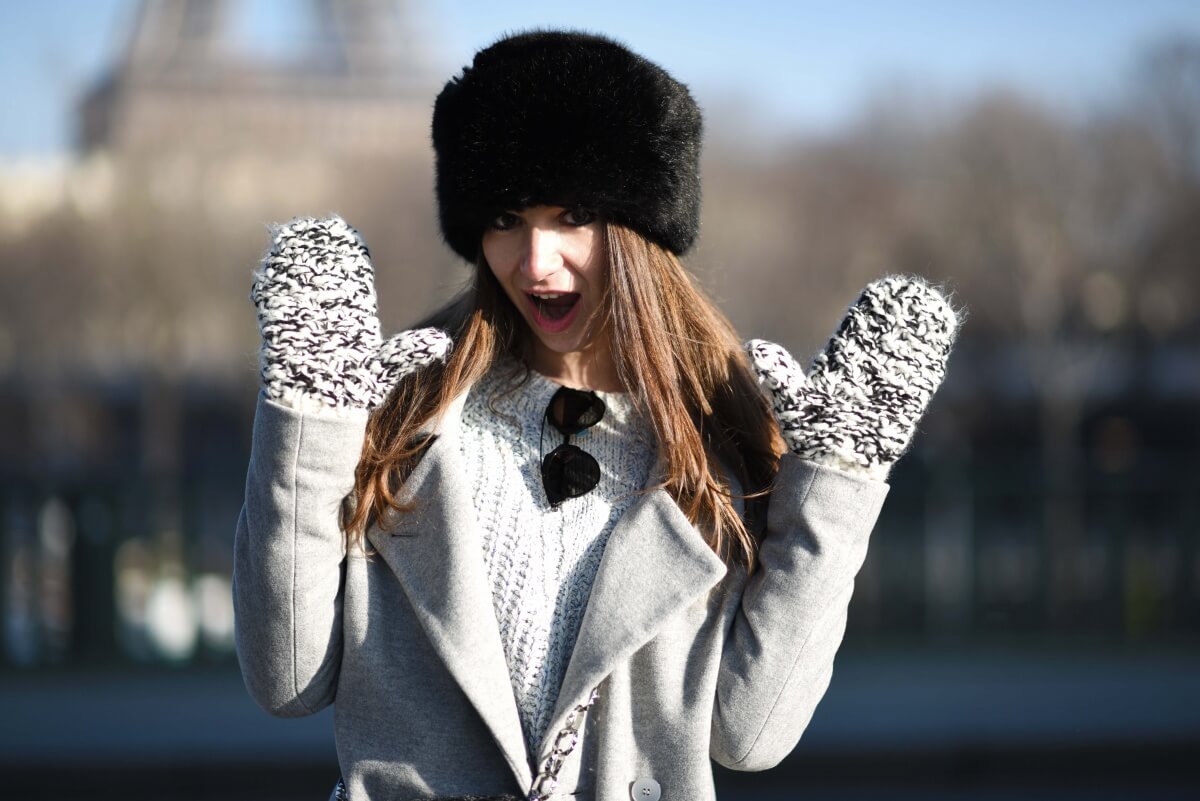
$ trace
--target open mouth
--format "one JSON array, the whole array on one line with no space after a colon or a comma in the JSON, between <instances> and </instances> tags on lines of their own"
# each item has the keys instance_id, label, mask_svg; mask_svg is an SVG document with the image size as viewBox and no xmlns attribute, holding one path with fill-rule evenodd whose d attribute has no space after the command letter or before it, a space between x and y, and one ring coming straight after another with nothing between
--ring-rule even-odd
<instances>
[{"instance_id":1,"label":"open mouth","mask_svg":"<svg viewBox=\"0 0 1200 801\"><path fill-rule=\"evenodd\" d=\"M536 323L541 327L551 332L561 331L568 327L574 319L574 313L578 307L581 293L526 293L531 303Z\"/></svg>"}]
</instances>

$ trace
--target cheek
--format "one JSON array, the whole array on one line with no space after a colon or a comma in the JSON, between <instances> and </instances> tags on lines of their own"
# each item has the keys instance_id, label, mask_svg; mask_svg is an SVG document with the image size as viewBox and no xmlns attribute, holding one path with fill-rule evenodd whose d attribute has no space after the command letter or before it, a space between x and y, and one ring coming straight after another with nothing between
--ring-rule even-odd
<instances>
[{"instance_id":1,"label":"cheek","mask_svg":"<svg viewBox=\"0 0 1200 801\"><path fill-rule=\"evenodd\" d=\"M515 290L511 284L511 279L514 272L511 261L506 262L503 256L502 249L489 248L485 240L482 249L487 268L496 281L500 294L509 300L514 306L518 306L521 299L520 293Z\"/></svg>"},{"instance_id":2,"label":"cheek","mask_svg":"<svg viewBox=\"0 0 1200 801\"><path fill-rule=\"evenodd\" d=\"M575 264L584 265L577 270L592 288L603 289L606 285L608 274L608 265L601 248L599 234L593 229L581 229L579 238L572 245L571 259Z\"/></svg>"},{"instance_id":3,"label":"cheek","mask_svg":"<svg viewBox=\"0 0 1200 801\"><path fill-rule=\"evenodd\" d=\"M499 280L501 279L501 273L497 269L498 260L493 248L489 248L485 241L482 247L482 254L488 270Z\"/></svg>"},{"instance_id":4,"label":"cheek","mask_svg":"<svg viewBox=\"0 0 1200 801\"><path fill-rule=\"evenodd\" d=\"M598 259L592 266L588 276L589 283L599 291L603 291L607 289L609 276L608 273L608 266L602 259Z\"/></svg>"},{"instance_id":5,"label":"cheek","mask_svg":"<svg viewBox=\"0 0 1200 801\"><path fill-rule=\"evenodd\" d=\"M609 275L609 264L603 256L598 254L593 254L592 258L587 262L585 267L581 272L590 287L599 292L605 291L608 287Z\"/></svg>"},{"instance_id":6,"label":"cheek","mask_svg":"<svg viewBox=\"0 0 1200 801\"><path fill-rule=\"evenodd\" d=\"M482 240L481 248L485 260L489 268L501 284L507 284L507 279L511 274L515 263L509 252L511 248L506 247L507 241L502 238L485 235Z\"/></svg>"}]
</instances>

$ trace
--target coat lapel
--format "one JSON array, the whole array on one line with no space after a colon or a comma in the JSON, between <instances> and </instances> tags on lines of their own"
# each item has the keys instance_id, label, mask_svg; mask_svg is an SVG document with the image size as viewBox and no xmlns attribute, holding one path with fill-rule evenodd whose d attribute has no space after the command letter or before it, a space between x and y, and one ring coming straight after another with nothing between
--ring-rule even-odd
<instances>
[{"instance_id":1,"label":"coat lapel","mask_svg":"<svg viewBox=\"0 0 1200 801\"><path fill-rule=\"evenodd\" d=\"M406 496L418 499L418 506L383 529L373 528L369 540L397 576L433 646L489 728L522 788L530 786L532 777L486 573L470 490L464 485L457 433L464 395L447 413L433 443L405 484ZM543 746L543 751L564 724L567 714L627 657L653 638L664 622L708 593L727 572L724 565L664 489L647 490L623 515L609 536Z\"/></svg>"},{"instance_id":2,"label":"coat lapel","mask_svg":"<svg viewBox=\"0 0 1200 801\"><path fill-rule=\"evenodd\" d=\"M497 625L469 488L463 484L459 450L452 418L461 412L461 403L448 412L443 434L435 440L405 484L406 497L417 498L418 505L412 512L397 516L388 527L371 529L369 541L395 573L436 651L491 731L521 787L529 787L532 781L520 720Z\"/></svg>"},{"instance_id":3,"label":"coat lapel","mask_svg":"<svg viewBox=\"0 0 1200 801\"><path fill-rule=\"evenodd\" d=\"M592 590L543 747L543 752L563 725L570 709L584 701L594 687L633 652L652 639L664 622L708 593L726 573L726 567L664 489L655 489L642 496L620 519L609 538Z\"/></svg>"}]
</instances>

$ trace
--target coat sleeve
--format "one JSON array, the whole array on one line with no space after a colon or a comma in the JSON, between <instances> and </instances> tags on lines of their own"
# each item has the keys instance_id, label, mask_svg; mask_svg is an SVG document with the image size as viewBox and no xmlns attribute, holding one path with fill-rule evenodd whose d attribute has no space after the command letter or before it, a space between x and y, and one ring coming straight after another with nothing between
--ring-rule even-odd
<instances>
[{"instance_id":1,"label":"coat sleeve","mask_svg":"<svg viewBox=\"0 0 1200 801\"><path fill-rule=\"evenodd\" d=\"M759 566L747 581L726 640L719 669L712 730L711 757L721 765L738 770L762 770L775 766L794 748L830 681L834 656L844 633L854 578L865 557L869 537L889 487L885 483L857 477L785 453L768 506L768 525L759 553Z\"/></svg>"},{"instance_id":2,"label":"coat sleeve","mask_svg":"<svg viewBox=\"0 0 1200 801\"><path fill-rule=\"evenodd\" d=\"M344 543L339 523L341 503L353 487L354 470L361 452L367 417L365 409L345 412L303 412L283 406L259 392L244 502L237 525L233 579L236 645L244 680L253 699L271 714L288 717L312 714L333 701L341 655L341 619Z\"/></svg>"}]
</instances>

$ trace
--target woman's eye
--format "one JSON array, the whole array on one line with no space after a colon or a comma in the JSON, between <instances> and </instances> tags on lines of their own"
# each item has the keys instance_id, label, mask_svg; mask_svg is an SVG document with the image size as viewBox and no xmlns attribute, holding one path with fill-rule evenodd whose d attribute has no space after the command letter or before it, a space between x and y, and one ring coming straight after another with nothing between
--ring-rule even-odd
<instances>
[{"instance_id":1,"label":"woman's eye","mask_svg":"<svg viewBox=\"0 0 1200 801\"><path fill-rule=\"evenodd\" d=\"M563 219L567 224L575 226L584 226L594 222L597 218L596 212L585 208L575 208L567 210L564 214Z\"/></svg>"},{"instance_id":2,"label":"woman's eye","mask_svg":"<svg viewBox=\"0 0 1200 801\"><path fill-rule=\"evenodd\" d=\"M516 227L521 221L519 216L511 212L504 212L493 219L489 225L493 230L504 231L510 230Z\"/></svg>"}]
</instances>

